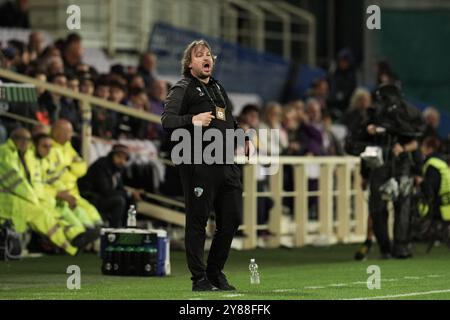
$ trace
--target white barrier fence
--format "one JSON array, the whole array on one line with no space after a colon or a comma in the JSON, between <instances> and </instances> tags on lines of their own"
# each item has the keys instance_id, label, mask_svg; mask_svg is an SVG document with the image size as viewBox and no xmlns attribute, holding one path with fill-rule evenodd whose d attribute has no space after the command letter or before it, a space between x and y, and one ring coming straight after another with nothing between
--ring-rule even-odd
<instances>
[{"instance_id":1,"label":"white barrier fence","mask_svg":"<svg viewBox=\"0 0 450 320\"><path fill-rule=\"evenodd\" d=\"M282 245L297 247L310 244L325 244L359 242L365 239L367 220L367 204L365 192L361 189L360 162L359 158L353 157L281 157L277 160L280 168L274 175L268 176L268 191L257 191L257 173L258 165L248 164L243 166L244 207L243 224L241 228L246 235L243 245L244 249L255 248L258 244L257 230L268 230L271 235L266 238L265 247L278 247ZM257 225L257 203L259 197L271 197L273 205L269 213L269 222L265 225ZM308 183L311 179L308 174L312 165L319 166L318 190L309 190ZM289 191L284 190L283 183L284 172L288 166L292 166L293 190ZM284 212L283 198L293 198L293 209L290 215ZM317 202L317 219L312 219L309 214L311 205Z\"/></svg>"}]
</instances>

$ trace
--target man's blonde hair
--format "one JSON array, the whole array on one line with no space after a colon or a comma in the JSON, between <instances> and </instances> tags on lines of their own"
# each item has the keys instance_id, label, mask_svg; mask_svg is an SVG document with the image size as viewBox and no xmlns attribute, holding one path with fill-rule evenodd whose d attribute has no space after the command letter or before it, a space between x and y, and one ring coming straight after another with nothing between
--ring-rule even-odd
<instances>
[{"instance_id":1,"label":"man's blonde hair","mask_svg":"<svg viewBox=\"0 0 450 320\"><path fill-rule=\"evenodd\" d=\"M203 46L207 48L210 52L214 63L215 63L216 57L213 55L211 47L207 41L203 39L199 39L201 40L196 40L190 43L185 50L181 61L181 69L182 75L186 76L190 74L190 70L189 66L192 60L192 53L194 49L198 46Z\"/></svg>"}]
</instances>

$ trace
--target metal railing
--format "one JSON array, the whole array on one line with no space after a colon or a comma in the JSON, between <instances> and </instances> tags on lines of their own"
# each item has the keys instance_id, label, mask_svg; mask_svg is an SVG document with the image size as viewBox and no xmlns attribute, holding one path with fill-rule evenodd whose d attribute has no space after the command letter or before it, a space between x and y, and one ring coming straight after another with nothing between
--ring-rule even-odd
<instances>
[{"instance_id":1,"label":"metal railing","mask_svg":"<svg viewBox=\"0 0 450 320\"><path fill-rule=\"evenodd\" d=\"M280 157L276 160L268 158L274 163L279 165L279 170L273 175L269 176L269 191L259 192L257 188L257 174L258 164L252 163L252 158L243 165L243 223L240 228L246 236L243 245L243 249L251 249L256 247L258 243L257 231L263 229L269 230L271 235L266 246L273 247L278 247L283 244L284 238L290 237L291 245L296 247L314 243L318 238L325 238L326 243L361 241L365 236L367 216L367 206L364 192L361 188L361 178L359 174L359 159L355 157ZM83 112L82 135L82 152L84 159L89 160L89 149L91 141L91 115L93 106L107 109L155 123L160 123L160 117L155 115L113 103L102 99L79 93L6 70L0 68L0 78L7 79L17 82L31 84L44 89L50 92L74 99L79 101ZM166 205L164 206L142 201L139 205L140 212L152 217L177 225L184 226L185 222L183 211L184 206L182 202L161 195L148 193L146 197ZM270 197L274 204L270 212L270 217L267 225L257 225L257 201L258 197ZM320 166L319 189L315 191L308 190L308 168L311 164ZM293 210L289 231L284 230L283 223L286 217L283 213L283 200L287 197L293 197ZM283 172L287 166L292 166L294 186L292 191L285 191L283 187ZM309 208L308 203L310 197L317 197L318 205L318 222L308 217ZM268 163L267 158L258 158L259 163ZM171 209L177 206L177 210Z\"/></svg>"},{"instance_id":2,"label":"metal railing","mask_svg":"<svg viewBox=\"0 0 450 320\"><path fill-rule=\"evenodd\" d=\"M133 50L141 52L147 50L148 41L153 24L157 22L166 22L177 26L196 30L200 32L208 33L214 36L219 36L220 24L219 16L220 10L220 0L188 0L184 1L172 0L135 0L131 1L105 0L96 1L86 0L71 1L67 0L30 0L30 18L34 28L48 31L54 38L63 37L72 32L66 28L66 20L68 16L66 12L68 6L74 4L79 6L81 10L81 31L85 45L89 47L105 48L110 55L114 55L118 49L125 50Z\"/></svg>"},{"instance_id":3,"label":"metal railing","mask_svg":"<svg viewBox=\"0 0 450 320\"><path fill-rule=\"evenodd\" d=\"M265 51L265 44L267 40L277 40L281 42L281 48L282 56L287 60L296 60L311 65L315 65L316 29L316 21L314 15L303 9L283 1L253 0L226 0L222 2L223 9L221 15L224 22L222 26L222 37L227 40L236 43L240 37L241 44L261 51ZM268 31L265 26L268 22L273 23L281 23L281 31ZM301 48L304 48L305 54L300 55L293 49L295 44L300 44Z\"/></svg>"},{"instance_id":4,"label":"metal railing","mask_svg":"<svg viewBox=\"0 0 450 320\"><path fill-rule=\"evenodd\" d=\"M31 84L44 89L52 93L58 94L79 101L82 113L82 156L87 162L89 159L89 151L91 143L91 130L92 108L94 106L103 108L155 123L160 123L160 117L156 115L146 112L110 102L106 100L80 93L72 91L66 88L52 84L26 76L4 69L0 69L0 77L8 79L15 82Z\"/></svg>"},{"instance_id":5,"label":"metal railing","mask_svg":"<svg viewBox=\"0 0 450 320\"><path fill-rule=\"evenodd\" d=\"M286 59L298 58L298 52L294 52L293 43L299 43L301 48L305 48L305 55L301 57L302 62L315 66L315 48L316 22L314 16L305 10L284 1L256 0L136 0L130 1L108 0L95 1L87 0L79 0L75 2L68 0L30 0L30 16L33 26L39 29L48 31L54 38L63 37L71 31L66 28L67 7L72 4L78 5L81 9L81 28L85 44L89 47L105 48L110 55L114 55L117 49L141 51L147 50L148 42L153 25L160 22L202 33L209 36L217 38L221 37L233 43L237 43L264 52L266 40L276 40L281 42L282 55ZM265 24L274 22L282 24L282 31L267 31Z\"/></svg>"}]
</instances>

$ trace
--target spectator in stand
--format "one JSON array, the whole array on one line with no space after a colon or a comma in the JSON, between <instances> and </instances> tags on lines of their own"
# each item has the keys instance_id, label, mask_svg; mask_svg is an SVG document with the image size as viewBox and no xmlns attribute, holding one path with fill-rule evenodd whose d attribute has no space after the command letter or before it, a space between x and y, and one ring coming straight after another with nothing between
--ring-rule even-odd
<instances>
[{"instance_id":1,"label":"spectator in stand","mask_svg":"<svg viewBox=\"0 0 450 320\"><path fill-rule=\"evenodd\" d=\"M306 103L306 113L308 117L308 123L321 133L323 139L325 135L325 131L324 124L322 118L322 109L320 104L318 100L313 98L310 98ZM324 150L322 145L321 151L316 150L314 155L324 155Z\"/></svg>"},{"instance_id":2,"label":"spectator in stand","mask_svg":"<svg viewBox=\"0 0 450 320\"><path fill-rule=\"evenodd\" d=\"M46 67L46 71L48 76L50 77L54 75L60 74L64 74L64 63L62 58L58 56L51 56L46 59L45 58L44 64Z\"/></svg>"},{"instance_id":3,"label":"spectator in stand","mask_svg":"<svg viewBox=\"0 0 450 320\"><path fill-rule=\"evenodd\" d=\"M109 87L110 89L110 93L109 100L112 102L119 104L126 105L127 103L127 93L125 84L117 80L112 80Z\"/></svg>"},{"instance_id":4,"label":"spectator in stand","mask_svg":"<svg viewBox=\"0 0 450 320\"><path fill-rule=\"evenodd\" d=\"M66 39L62 38L59 38L54 41L54 45L61 53L63 55L66 42Z\"/></svg>"},{"instance_id":5,"label":"spectator in stand","mask_svg":"<svg viewBox=\"0 0 450 320\"><path fill-rule=\"evenodd\" d=\"M117 120L117 115L114 111L96 107L93 109L93 113L92 117L93 121L93 135L105 139L111 139L115 136L116 132ZM102 99L109 100L110 96L110 85L107 75L102 75L98 80L96 84L95 91L95 96Z\"/></svg>"},{"instance_id":6,"label":"spectator in stand","mask_svg":"<svg viewBox=\"0 0 450 320\"><path fill-rule=\"evenodd\" d=\"M161 116L164 109L164 102L167 96L168 90L168 85L166 81L158 79L154 79L150 87L150 92L149 96L150 98L151 112L156 115ZM161 125L159 124L149 123L150 136L151 140L162 140L165 134L165 132Z\"/></svg>"},{"instance_id":7,"label":"spectator in stand","mask_svg":"<svg viewBox=\"0 0 450 320\"><path fill-rule=\"evenodd\" d=\"M245 131L252 129L257 132L261 125L260 120L260 115L261 111L259 106L255 104L248 104L243 107L239 116L237 120L240 128L241 128ZM263 224L267 222L268 216L269 211L273 205L272 199L265 197L257 197L257 220L259 224ZM258 192L268 191L268 182L265 176L258 175L257 188ZM258 150L259 146L258 136L254 135L252 138L252 143ZM259 230L258 233L261 236L269 235L269 232L265 230Z\"/></svg>"},{"instance_id":8,"label":"spectator in stand","mask_svg":"<svg viewBox=\"0 0 450 320\"><path fill-rule=\"evenodd\" d=\"M329 112L325 110L322 115L322 120L324 127L324 140L323 138L324 146L324 151L326 155L331 156L341 156L345 154L343 146L343 141L341 141L333 131L333 120Z\"/></svg>"},{"instance_id":9,"label":"spectator in stand","mask_svg":"<svg viewBox=\"0 0 450 320\"><path fill-rule=\"evenodd\" d=\"M43 116L48 117L50 124L54 123L58 119L64 103L61 98L61 96L55 93L51 93L46 90L38 99L39 109ZM63 73L59 73L49 77L49 82L55 85L66 87L67 85L67 81L66 77ZM44 120L44 124L47 122Z\"/></svg>"},{"instance_id":10,"label":"spectator in stand","mask_svg":"<svg viewBox=\"0 0 450 320\"><path fill-rule=\"evenodd\" d=\"M280 104L276 102L268 102L264 110L264 115L262 124L261 122L258 130L264 129L268 130L273 129L277 129L276 133L275 140L272 141L272 137L269 133L267 136L268 139L262 139L259 143L259 148L264 154L271 155L281 155L288 146L287 134L286 133L282 126L282 108Z\"/></svg>"},{"instance_id":11,"label":"spectator in stand","mask_svg":"<svg viewBox=\"0 0 450 320\"><path fill-rule=\"evenodd\" d=\"M57 47L53 45L49 45L44 49L38 58L39 65L40 64L44 65L48 65L48 61L52 58L54 57L58 57L61 58L61 52Z\"/></svg>"},{"instance_id":12,"label":"spectator in stand","mask_svg":"<svg viewBox=\"0 0 450 320\"><path fill-rule=\"evenodd\" d=\"M296 100L290 102L285 108L285 119L283 123L284 128L287 130L290 147L288 147L287 153L291 155L322 155L323 146L323 141L321 132L313 126L311 125L310 120L305 111L305 103L301 100ZM297 143L301 147L297 149ZM322 113L319 108L319 113Z\"/></svg>"},{"instance_id":13,"label":"spectator in stand","mask_svg":"<svg viewBox=\"0 0 450 320\"><path fill-rule=\"evenodd\" d=\"M281 155L288 146L287 135L285 131L282 127L282 108L280 104L276 102L268 102L263 110L263 114L262 121L259 125L258 131L259 137L257 146L260 155L276 156ZM267 223L269 211L273 205L271 199L264 197L258 203L258 224L262 224ZM267 168L261 165L258 165L257 185L258 191L263 192L268 191L268 181ZM269 235L267 231L261 231L258 232L259 235ZM275 129L274 134L272 134L271 129Z\"/></svg>"},{"instance_id":14,"label":"spectator in stand","mask_svg":"<svg viewBox=\"0 0 450 320\"><path fill-rule=\"evenodd\" d=\"M253 146L258 147L258 140L257 131L260 125L260 107L255 104L247 104L243 106L243 107L237 119L238 126L246 132L252 128L255 132L250 136ZM235 153L239 155L246 153L243 147L239 146ZM250 154L252 154L250 150Z\"/></svg>"},{"instance_id":15,"label":"spectator in stand","mask_svg":"<svg viewBox=\"0 0 450 320\"><path fill-rule=\"evenodd\" d=\"M242 109L240 114L238 118L238 123L240 128L241 128L245 131L249 129L255 129L255 130L259 127L260 123L260 108L258 105L254 104L246 104Z\"/></svg>"},{"instance_id":16,"label":"spectator in stand","mask_svg":"<svg viewBox=\"0 0 450 320\"><path fill-rule=\"evenodd\" d=\"M65 72L75 74L77 73L77 66L82 63L84 51L82 44L82 39L79 35L75 33L70 33L67 37L63 47L63 56Z\"/></svg>"},{"instance_id":17,"label":"spectator in stand","mask_svg":"<svg viewBox=\"0 0 450 320\"><path fill-rule=\"evenodd\" d=\"M434 107L430 106L425 109L422 113L426 126L426 128L422 139L424 139L428 137L433 137L438 139L441 140L438 131L440 123L440 114L438 110Z\"/></svg>"},{"instance_id":18,"label":"spectator in stand","mask_svg":"<svg viewBox=\"0 0 450 320\"><path fill-rule=\"evenodd\" d=\"M150 88L150 101L152 112L153 113L161 116L164 109L164 100L166 99L168 91L167 88L167 82L163 80L158 79L154 79Z\"/></svg>"},{"instance_id":19,"label":"spectator in stand","mask_svg":"<svg viewBox=\"0 0 450 320\"><path fill-rule=\"evenodd\" d=\"M95 90L94 95L99 98L106 100L108 100L110 96L109 78L108 75L101 75L97 80L95 86Z\"/></svg>"},{"instance_id":20,"label":"spectator in stand","mask_svg":"<svg viewBox=\"0 0 450 320\"><path fill-rule=\"evenodd\" d=\"M146 89L151 87L153 82L156 78L156 55L151 52L146 52L141 56L140 61L138 68L138 74L144 79Z\"/></svg>"},{"instance_id":21,"label":"spectator in stand","mask_svg":"<svg viewBox=\"0 0 450 320\"><path fill-rule=\"evenodd\" d=\"M38 99L38 104L36 112L36 119L42 124L47 126L51 124L51 121L48 110L45 105L40 102L42 102L42 98L41 97L46 93L45 89L37 85L36 90L36 91ZM28 74L29 76L41 81L45 82L47 81L47 77L45 71L41 69L36 69Z\"/></svg>"},{"instance_id":22,"label":"spectator in stand","mask_svg":"<svg viewBox=\"0 0 450 320\"><path fill-rule=\"evenodd\" d=\"M0 27L8 27L23 28L28 29L30 28L29 13L28 0L10 0L2 4L0 8Z\"/></svg>"},{"instance_id":23,"label":"spectator in stand","mask_svg":"<svg viewBox=\"0 0 450 320\"><path fill-rule=\"evenodd\" d=\"M288 139L288 146L283 155L290 156L298 156L303 154L305 150L304 145L301 141L301 137L299 133L300 121L299 114L300 112L298 108L302 105L297 102L297 109L294 105L292 102L283 108L283 127L286 131ZM294 178L293 167L290 165L285 165L283 173L283 182L284 190L289 191L294 191ZM283 204L290 209L291 214L293 211L293 198L289 197L284 199L283 200Z\"/></svg>"},{"instance_id":24,"label":"spectator in stand","mask_svg":"<svg viewBox=\"0 0 450 320\"><path fill-rule=\"evenodd\" d=\"M15 71L16 50L16 49L10 46L7 47L1 50L2 60L2 65L1 67L5 69Z\"/></svg>"},{"instance_id":25,"label":"spectator in stand","mask_svg":"<svg viewBox=\"0 0 450 320\"><path fill-rule=\"evenodd\" d=\"M298 119L299 122L300 120L300 118L303 113L304 115L305 109L305 105L304 101L300 100L293 100L288 103L288 106L296 110Z\"/></svg>"},{"instance_id":26,"label":"spectator in stand","mask_svg":"<svg viewBox=\"0 0 450 320\"><path fill-rule=\"evenodd\" d=\"M27 46L24 42L17 40L12 40L8 41L8 45L14 48L15 50L15 59L14 63L16 72L24 74L26 73L28 66L30 62L30 57Z\"/></svg>"},{"instance_id":27,"label":"spectator in stand","mask_svg":"<svg viewBox=\"0 0 450 320\"><path fill-rule=\"evenodd\" d=\"M344 116L343 121L344 125L346 125L349 132L355 132L360 129L361 123L366 123L368 116L367 112L368 108L372 105L372 97L370 93L367 89L361 87L356 89L351 96L349 107Z\"/></svg>"},{"instance_id":28,"label":"spectator in stand","mask_svg":"<svg viewBox=\"0 0 450 320\"><path fill-rule=\"evenodd\" d=\"M125 79L127 75L126 74L125 67L121 64L115 64L111 66L110 71L110 75L113 76L117 76L123 79Z\"/></svg>"},{"instance_id":29,"label":"spectator in stand","mask_svg":"<svg viewBox=\"0 0 450 320\"><path fill-rule=\"evenodd\" d=\"M80 82L78 78L74 75L73 74L69 74L68 76L67 74L67 88L73 91L78 93L80 90Z\"/></svg>"},{"instance_id":30,"label":"spectator in stand","mask_svg":"<svg viewBox=\"0 0 450 320\"><path fill-rule=\"evenodd\" d=\"M126 74L131 75L133 75L138 74L138 68L134 66L130 65L126 67Z\"/></svg>"},{"instance_id":31,"label":"spectator in stand","mask_svg":"<svg viewBox=\"0 0 450 320\"><path fill-rule=\"evenodd\" d=\"M314 98L319 104L322 110L327 109L327 100L329 96L329 87L328 83L326 79L318 79L313 82L313 83L311 88L309 92L309 98Z\"/></svg>"},{"instance_id":32,"label":"spectator in stand","mask_svg":"<svg viewBox=\"0 0 450 320\"><path fill-rule=\"evenodd\" d=\"M258 149L258 140L257 131L260 126L260 116L261 110L259 106L255 104L247 104L243 106L243 107L239 115L236 120L237 120L238 126L244 130L244 132L248 132L248 130L254 130L254 134L250 133L251 134L250 139L254 147ZM245 153L243 147L239 146L235 153L240 155ZM249 150L249 154L253 154L252 151Z\"/></svg>"},{"instance_id":33,"label":"spectator in stand","mask_svg":"<svg viewBox=\"0 0 450 320\"><path fill-rule=\"evenodd\" d=\"M331 76L330 83L330 92L331 100L329 105L333 118L340 120L345 112L349 104L350 98L357 84L356 73L354 65L354 59L352 51L348 48L344 48L338 53L336 69Z\"/></svg>"},{"instance_id":34,"label":"spectator in stand","mask_svg":"<svg viewBox=\"0 0 450 320\"><path fill-rule=\"evenodd\" d=\"M321 139L316 138L314 142L320 141L320 145L310 143L307 155L325 155L324 140L326 136L324 125L322 118L322 109L318 100L311 98L306 103L306 118L302 120L316 130L315 131L309 130L308 133L315 132L315 133L319 132ZM308 189L311 191L318 191L318 181L320 174L320 166L313 164L307 165L306 169L308 178ZM316 219L318 216L318 198L315 196L308 198L309 208L309 219ZM301 125L301 128L305 129L310 127Z\"/></svg>"},{"instance_id":35,"label":"spectator in stand","mask_svg":"<svg viewBox=\"0 0 450 320\"><path fill-rule=\"evenodd\" d=\"M150 131L151 127L149 123L145 120L137 119L139 118L132 117L129 121L131 129L131 137L137 139L150 139L156 137L151 137L151 133ZM136 88L131 90L130 94L129 105L132 108L143 111L150 112L151 110L151 106L147 95L143 89Z\"/></svg>"},{"instance_id":36,"label":"spectator in stand","mask_svg":"<svg viewBox=\"0 0 450 320\"><path fill-rule=\"evenodd\" d=\"M300 137L298 133L299 127L299 123L298 112L291 104L284 107L283 112L283 119L282 123L283 127L287 134L288 144L287 148L284 153L286 155L300 155L301 149Z\"/></svg>"},{"instance_id":37,"label":"spectator in stand","mask_svg":"<svg viewBox=\"0 0 450 320\"><path fill-rule=\"evenodd\" d=\"M34 31L30 33L29 38L28 46L30 55L30 60L35 60L39 57L40 57L44 50L44 36L42 32L38 31Z\"/></svg>"},{"instance_id":38,"label":"spectator in stand","mask_svg":"<svg viewBox=\"0 0 450 320\"><path fill-rule=\"evenodd\" d=\"M76 133L81 133L82 116L78 101L68 97L61 97L61 108L58 119L65 119L69 121L72 125ZM66 87L72 91L79 92L79 79L72 75L70 75L67 77L67 82ZM77 152L80 145L80 142L78 138L72 141Z\"/></svg>"},{"instance_id":39,"label":"spectator in stand","mask_svg":"<svg viewBox=\"0 0 450 320\"><path fill-rule=\"evenodd\" d=\"M306 109L310 123L315 129L321 133L322 137L322 150L318 155L332 155L343 154L343 150L342 146L334 134L331 130L332 122L331 116L327 109L323 110L322 111L318 101L314 99L309 99L306 105Z\"/></svg>"},{"instance_id":40,"label":"spectator in stand","mask_svg":"<svg viewBox=\"0 0 450 320\"><path fill-rule=\"evenodd\" d=\"M440 143L439 151L450 165L450 136L445 137L441 137L438 131L440 124L440 112L434 107L428 106L430 107L425 108L422 114L426 125L426 130L425 128L424 134L421 139L421 143L427 138L431 137L437 139Z\"/></svg>"},{"instance_id":41,"label":"spectator in stand","mask_svg":"<svg viewBox=\"0 0 450 320\"><path fill-rule=\"evenodd\" d=\"M93 96L95 91L95 85L94 81L89 73L84 73L80 75L80 92L88 95Z\"/></svg>"},{"instance_id":42,"label":"spectator in stand","mask_svg":"<svg viewBox=\"0 0 450 320\"><path fill-rule=\"evenodd\" d=\"M145 84L144 80L142 76L138 74L132 74L129 79L129 88L130 92L133 90L145 90Z\"/></svg>"},{"instance_id":43,"label":"spectator in stand","mask_svg":"<svg viewBox=\"0 0 450 320\"><path fill-rule=\"evenodd\" d=\"M85 63L80 63L75 68L78 75L87 74L93 79L97 79L98 75L98 74L97 70L93 67Z\"/></svg>"},{"instance_id":44,"label":"spectator in stand","mask_svg":"<svg viewBox=\"0 0 450 320\"><path fill-rule=\"evenodd\" d=\"M113 146L112 151L105 157L100 158L91 165L86 175L79 180L78 184L82 196L93 204L98 209L102 216L103 220L108 221L110 227L115 228L119 228L126 225L126 213L130 205L141 199L139 192L128 193L124 187L124 169L129 159L129 151L127 146L119 144Z\"/></svg>"},{"instance_id":45,"label":"spectator in stand","mask_svg":"<svg viewBox=\"0 0 450 320\"><path fill-rule=\"evenodd\" d=\"M109 98L111 102L124 105L128 104L126 85L122 82L117 80L121 78L117 78L117 79L110 82L110 98ZM115 131L115 138L124 138L131 132L131 127L127 124L130 120L130 116L123 114L117 113L117 127Z\"/></svg>"},{"instance_id":46,"label":"spectator in stand","mask_svg":"<svg viewBox=\"0 0 450 320\"><path fill-rule=\"evenodd\" d=\"M80 133L81 129L81 113L78 104L76 100L53 93L48 92L38 88L38 109L36 113L37 118L42 124L49 125L60 119L66 119L71 123L77 133ZM60 73L61 74L56 74L50 77L50 83L73 90L78 90L78 79L70 76L70 82L64 74ZM36 78L45 81L47 76L41 71L37 71L32 75ZM70 87L68 86L69 81L71 84Z\"/></svg>"}]
</instances>

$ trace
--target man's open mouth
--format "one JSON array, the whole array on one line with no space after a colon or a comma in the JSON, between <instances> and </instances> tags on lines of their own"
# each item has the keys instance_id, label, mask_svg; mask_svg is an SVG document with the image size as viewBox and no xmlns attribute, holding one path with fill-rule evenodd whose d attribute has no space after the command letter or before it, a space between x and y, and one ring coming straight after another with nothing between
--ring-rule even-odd
<instances>
[{"instance_id":1,"label":"man's open mouth","mask_svg":"<svg viewBox=\"0 0 450 320\"><path fill-rule=\"evenodd\" d=\"M210 67L211 67L209 63L204 63L203 66L203 71L208 72L210 71Z\"/></svg>"}]
</instances>

